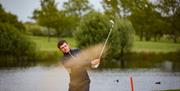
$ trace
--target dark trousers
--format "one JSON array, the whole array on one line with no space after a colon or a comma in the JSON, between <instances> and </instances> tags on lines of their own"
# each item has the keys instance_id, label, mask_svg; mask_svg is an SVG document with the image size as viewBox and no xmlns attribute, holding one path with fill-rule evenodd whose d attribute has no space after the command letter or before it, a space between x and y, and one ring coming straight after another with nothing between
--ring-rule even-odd
<instances>
[{"instance_id":1,"label":"dark trousers","mask_svg":"<svg viewBox=\"0 0 180 91\"><path fill-rule=\"evenodd\" d=\"M68 91L89 91L90 83L89 81L88 83L84 83L84 84L77 83L77 85L73 85L69 84L69 88Z\"/></svg>"}]
</instances>

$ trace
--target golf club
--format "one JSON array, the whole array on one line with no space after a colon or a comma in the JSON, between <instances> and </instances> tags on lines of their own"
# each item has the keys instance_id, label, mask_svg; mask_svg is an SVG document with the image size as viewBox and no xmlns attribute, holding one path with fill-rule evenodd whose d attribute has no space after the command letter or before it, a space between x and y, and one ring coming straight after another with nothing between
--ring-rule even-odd
<instances>
[{"instance_id":1,"label":"golf club","mask_svg":"<svg viewBox=\"0 0 180 91\"><path fill-rule=\"evenodd\" d=\"M113 29L114 25L114 21L112 20L110 20L110 23L112 23L112 25L107 37L104 44L100 54L99 59L100 59L102 55L106 45L109 38ZM98 64L94 66L96 68L100 65Z\"/></svg>"}]
</instances>

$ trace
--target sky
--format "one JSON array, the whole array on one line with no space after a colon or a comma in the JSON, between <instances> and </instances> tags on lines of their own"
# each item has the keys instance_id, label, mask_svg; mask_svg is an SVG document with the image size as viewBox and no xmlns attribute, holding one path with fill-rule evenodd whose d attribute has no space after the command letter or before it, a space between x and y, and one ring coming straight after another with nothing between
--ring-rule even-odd
<instances>
[{"instance_id":1,"label":"sky","mask_svg":"<svg viewBox=\"0 0 180 91\"><path fill-rule=\"evenodd\" d=\"M32 11L33 13L34 9L40 8L40 0L0 0L0 2L5 10L8 12L12 12L11 13L16 15L18 16L18 20L23 21L21 22L25 22L34 21L29 18L32 16ZM102 0L89 0L90 4L92 4L95 9L99 11L102 11L103 10L102 6L100 2L102 2ZM58 7L59 9L62 8L64 2L69 0L54 0L58 3Z\"/></svg>"}]
</instances>

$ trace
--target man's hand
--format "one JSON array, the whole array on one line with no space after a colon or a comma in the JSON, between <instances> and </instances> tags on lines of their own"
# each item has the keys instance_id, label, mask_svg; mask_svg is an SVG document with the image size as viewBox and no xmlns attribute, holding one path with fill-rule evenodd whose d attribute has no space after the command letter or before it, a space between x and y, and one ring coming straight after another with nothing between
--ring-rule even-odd
<instances>
[{"instance_id":1,"label":"man's hand","mask_svg":"<svg viewBox=\"0 0 180 91\"><path fill-rule=\"evenodd\" d=\"M100 59L94 59L96 60L92 60L91 63L91 67L93 68L97 68L98 67L100 63Z\"/></svg>"}]
</instances>

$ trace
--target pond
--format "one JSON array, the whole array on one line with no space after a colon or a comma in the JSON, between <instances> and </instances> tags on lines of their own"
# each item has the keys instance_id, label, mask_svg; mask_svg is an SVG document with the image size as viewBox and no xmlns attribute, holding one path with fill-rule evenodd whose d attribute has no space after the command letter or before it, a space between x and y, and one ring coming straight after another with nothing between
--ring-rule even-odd
<instances>
[{"instance_id":1,"label":"pond","mask_svg":"<svg viewBox=\"0 0 180 91\"><path fill-rule=\"evenodd\" d=\"M130 81L130 77L131 75L133 79L134 87L135 91L152 91L157 90L176 89L180 89L180 72L165 72L158 69L126 69L122 70L118 69L113 69L109 70L89 70L90 79L91 79L90 91L131 91ZM36 67L23 68L5 69L1 69L0 72L0 91L67 91L68 89L69 77L68 72L63 68L65 67L44 67L38 66Z\"/></svg>"}]
</instances>

